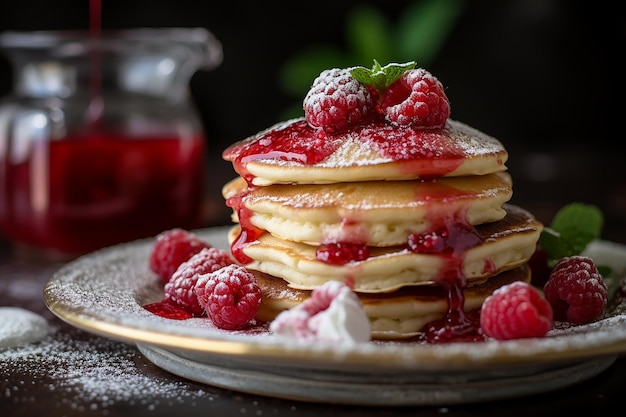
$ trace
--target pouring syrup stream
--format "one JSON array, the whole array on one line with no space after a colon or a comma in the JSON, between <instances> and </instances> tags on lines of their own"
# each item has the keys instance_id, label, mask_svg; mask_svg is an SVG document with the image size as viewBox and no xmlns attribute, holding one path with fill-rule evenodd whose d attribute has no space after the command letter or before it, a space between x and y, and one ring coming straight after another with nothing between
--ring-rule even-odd
<instances>
[{"instance_id":1,"label":"pouring syrup stream","mask_svg":"<svg viewBox=\"0 0 626 417\"><path fill-rule=\"evenodd\" d=\"M96 48L90 52L90 65L91 69L90 74L90 102L87 111L88 125L95 128L100 122L102 118L104 104L101 95L102 82L101 65L101 51ZM90 0L89 7L89 31L90 41L95 42L101 37L102 29L102 7L101 0Z\"/></svg>"}]
</instances>

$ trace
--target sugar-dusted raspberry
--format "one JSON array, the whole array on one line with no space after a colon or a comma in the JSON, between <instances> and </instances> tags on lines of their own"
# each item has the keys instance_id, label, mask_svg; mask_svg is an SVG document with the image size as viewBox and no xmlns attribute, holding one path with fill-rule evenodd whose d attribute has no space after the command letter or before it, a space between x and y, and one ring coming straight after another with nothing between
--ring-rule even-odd
<instances>
[{"instance_id":1,"label":"sugar-dusted raspberry","mask_svg":"<svg viewBox=\"0 0 626 417\"><path fill-rule=\"evenodd\" d=\"M589 257L577 255L564 258L559 261L553 269L549 279L544 288L545 296L552 306L556 320L570 322L574 324L583 324L591 322L598 318L603 312L607 303L607 287L593 260Z\"/></svg>"},{"instance_id":2,"label":"sugar-dusted raspberry","mask_svg":"<svg viewBox=\"0 0 626 417\"><path fill-rule=\"evenodd\" d=\"M370 116L376 114L376 102L379 94L374 90L354 79L349 70L336 68L322 71L314 81L303 102L303 107L306 120L311 126L321 128L328 133L337 133L351 126L358 124Z\"/></svg>"},{"instance_id":3,"label":"sugar-dusted raspberry","mask_svg":"<svg viewBox=\"0 0 626 417\"><path fill-rule=\"evenodd\" d=\"M165 298L177 305L184 308L195 315L201 315L204 310L198 301L194 291L194 287L200 276L209 273L216 271L226 266L234 263L229 254L223 250L212 247L210 248L204 248L194 255L188 260L182 263L172 275L170 279L164 286Z\"/></svg>"},{"instance_id":4,"label":"sugar-dusted raspberry","mask_svg":"<svg viewBox=\"0 0 626 417\"><path fill-rule=\"evenodd\" d=\"M181 263L186 261L202 249L212 247L209 243L204 241L191 232L179 228L175 228L161 233L156 237L156 241L149 256L149 267L154 272L165 282L169 281L172 275L177 269Z\"/></svg>"},{"instance_id":5,"label":"sugar-dusted raspberry","mask_svg":"<svg viewBox=\"0 0 626 417\"><path fill-rule=\"evenodd\" d=\"M553 310L548 302L534 286L522 281L518 281L499 288L492 293L484 302L481 309L480 324L484 335L500 340L506 340L523 338L542 337L553 327Z\"/></svg>"},{"instance_id":6,"label":"sugar-dusted raspberry","mask_svg":"<svg viewBox=\"0 0 626 417\"><path fill-rule=\"evenodd\" d=\"M389 86L383 96L381 108L386 120L396 125L424 128L439 128L443 127L450 115L450 105L443 86L439 80L423 68L418 68L403 73L401 77Z\"/></svg>"},{"instance_id":7,"label":"sugar-dusted raspberry","mask_svg":"<svg viewBox=\"0 0 626 417\"><path fill-rule=\"evenodd\" d=\"M195 292L199 303L216 326L223 329L232 330L242 329L255 317L262 299L261 290L253 274L241 265L232 264L207 274L202 275L198 280L195 286Z\"/></svg>"}]
</instances>

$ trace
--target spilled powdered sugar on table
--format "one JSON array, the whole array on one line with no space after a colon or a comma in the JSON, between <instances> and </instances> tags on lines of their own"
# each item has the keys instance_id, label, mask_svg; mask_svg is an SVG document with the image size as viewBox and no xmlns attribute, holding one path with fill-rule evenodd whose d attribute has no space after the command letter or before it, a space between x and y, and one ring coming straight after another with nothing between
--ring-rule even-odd
<instances>
[{"instance_id":1,"label":"spilled powdered sugar on table","mask_svg":"<svg viewBox=\"0 0 626 417\"><path fill-rule=\"evenodd\" d=\"M144 373L138 363L140 355L134 347L106 339L90 336L83 339L76 339L66 334L55 332L37 343L30 343L0 352L0 378L5 380L0 384L3 388L0 397L22 403L33 402L38 399L29 397L27 386L7 384L8 373L28 375L48 388L51 394L58 398L58 403L78 407L77 411L87 408L91 410L105 409L109 406L121 401L127 402L134 401L150 407L166 399L171 406L187 400L212 395L203 389L191 390L187 384L153 377ZM77 398L81 400L81 404L75 403Z\"/></svg>"}]
</instances>

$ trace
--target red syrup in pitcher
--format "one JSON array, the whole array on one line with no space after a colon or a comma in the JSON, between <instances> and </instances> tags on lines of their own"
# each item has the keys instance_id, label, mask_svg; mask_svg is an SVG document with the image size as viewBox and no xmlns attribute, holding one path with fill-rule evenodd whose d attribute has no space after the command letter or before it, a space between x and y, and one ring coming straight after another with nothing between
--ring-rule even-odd
<instances>
[{"instance_id":1,"label":"red syrup in pitcher","mask_svg":"<svg viewBox=\"0 0 626 417\"><path fill-rule=\"evenodd\" d=\"M137 79L129 77L127 59L135 56L127 48L140 48L145 39L128 30L132 41L101 32L101 0L90 0L89 33L84 37L80 32L52 33L48 39L56 47L37 50L42 57L32 63L35 69L42 65L41 74L47 74L53 81L25 84L59 86L46 91L53 99L44 101L27 89L17 105L7 106L7 120L16 119L2 126L21 126L21 128L0 129L0 233L32 249L40 248L47 252L73 256L118 243L151 236L173 227L194 229L202 226L202 206L204 193L206 141L197 116L186 101L170 104L180 91L172 89L164 95L146 94L134 84ZM159 47L158 57L172 56L172 42L163 34L163 42L150 38L151 47L138 49L142 53ZM45 71L47 59L65 71ZM80 51L69 59L56 51ZM37 71L17 72L21 76ZM22 129L31 121L30 129Z\"/></svg>"},{"instance_id":2,"label":"red syrup in pitcher","mask_svg":"<svg viewBox=\"0 0 626 417\"><path fill-rule=\"evenodd\" d=\"M30 157L21 162L4 166L7 180L6 191L12 195L10 207L5 207L4 221L0 226L7 236L30 245L51 248L67 253L82 253L121 242L154 235L167 228L176 227L191 229L199 227L202 223L200 208L203 190L204 138L199 136L182 140L178 137L131 137L124 135L97 133L86 133L79 135L69 135L61 139L33 144Z\"/></svg>"}]
</instances>

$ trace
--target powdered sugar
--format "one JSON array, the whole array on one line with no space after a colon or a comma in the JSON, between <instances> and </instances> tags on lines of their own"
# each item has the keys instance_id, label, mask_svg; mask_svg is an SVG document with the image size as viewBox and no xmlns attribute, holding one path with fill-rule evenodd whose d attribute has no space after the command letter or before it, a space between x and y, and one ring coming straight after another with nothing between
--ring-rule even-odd
<instances>
[{"instance_id":1,"label":"powdered sugar","mask_svg":"<svg viewBox=\"0 0 626 417\"><path fill-rule=\"evenodd\" d=\"M6 348L14 347L42 340L50 331L50 327L47 321L43 316L19 307L0 307L0 350Z\"/></svg>"},{"instance_id":2,"label":"powdered sugar","mask_svg":"<svg viewBox=\"0 0 626 417\"><path fill-rule=\"evenodd\" d=\"M66 333L53 331L38 343L29 343L0 352L0 380L17 380L16 376L23 375L23 379L37 381L55 397L58 403L68 405L77 411L92 410L105 410L117 402L134 402L151 407L160 402L167 401L173 404L196 398L210 396L209 392L199 389L190 390L187 384L170 380L147 374L137 366L141 356L132 346L97 337L75 338ZM28 400L28 387L22 384L8 385L4 383L0 398L10 399L14 402L23 402Z\"/></svg>"}]
</instances>

